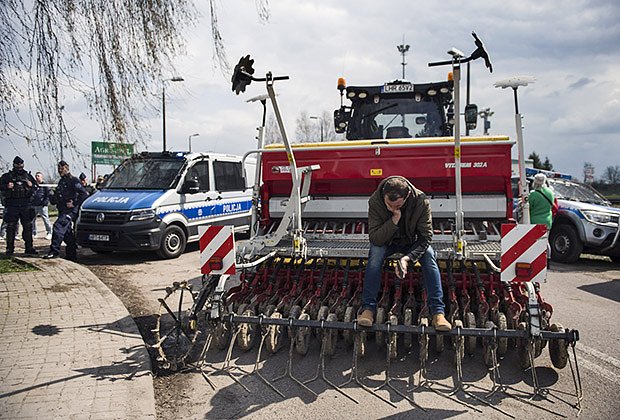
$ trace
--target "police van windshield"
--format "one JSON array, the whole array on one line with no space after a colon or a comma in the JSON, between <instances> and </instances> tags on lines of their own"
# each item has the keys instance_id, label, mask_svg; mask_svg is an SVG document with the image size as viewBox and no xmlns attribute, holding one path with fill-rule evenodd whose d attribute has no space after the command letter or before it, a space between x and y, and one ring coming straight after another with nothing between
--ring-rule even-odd
<instances>
[{"instance_id":1,"label":"police van windshield","mask_svg":"<svg viewBox=\"0 0 620 420\"><path fill-rule=\"evenodd\" d=\"M347 133L347 140L389 138L433 137L449 135L450 133L444 120L444 114L440 104L429 101L416 102L410 98L388 98L376 103L372 101L366 101L357 104L352 114Z\"/></svg>"},{"instance_id":2,"label":"police van windshield","mask_svg":"<svg viewBox=\"0 0 620 420\"><path fill-rule=\"evenodd\" d=\"M135 158L124 161L112 174L105 185L105 189L168 189L172 187L185 162L183 159L167 159Z\"/></svg>"},{"instance_id":3,"label":"police van windshield","mask_svg":"<svg viewBox=\"0 0 620 420\"><path fill-rule=\"evenodd\" d=\"M592 188L586 185L569 181L549 179L550 185L554 191L556 198L566 200L584 202L602 205L609 205L610 203Z\"/></svg>"}]
</instances>

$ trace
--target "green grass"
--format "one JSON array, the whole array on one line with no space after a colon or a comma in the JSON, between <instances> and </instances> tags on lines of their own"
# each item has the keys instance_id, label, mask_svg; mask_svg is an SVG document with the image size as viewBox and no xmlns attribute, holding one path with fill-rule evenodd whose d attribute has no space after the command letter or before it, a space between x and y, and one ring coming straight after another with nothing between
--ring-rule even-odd
<instances>
[{"instance_id":1,"label":"green grass","mask_svg":"<svg viewBox=\"0 0 620 420\"><path fill-rule=\"evenodd\" d=\"M28 263L18 259L10 257L2 256L0 258L0 274L29 271L38 271L38 268Z\"/></svg>"}]
</instances>

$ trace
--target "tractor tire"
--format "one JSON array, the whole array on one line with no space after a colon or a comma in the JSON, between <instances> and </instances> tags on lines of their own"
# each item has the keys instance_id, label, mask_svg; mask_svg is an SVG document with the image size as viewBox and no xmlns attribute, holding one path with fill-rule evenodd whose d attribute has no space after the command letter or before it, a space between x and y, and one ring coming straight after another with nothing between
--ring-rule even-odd
<instances>
[{"instance_id":1,"label":"tractor tire","mask_svg":"<svg viewBox=\"0 0 620 420\"><path fill-rule=\"evenodd\" d=\"M561 224L553 228L552 227L550 240L551 246L551 257L554 261L562 263L574 263L578 260L583 248L583 244L575 228L568 224Z\"/></svg>"},{"instance_id":2,"label":"tractor tire","mask_svg":"<svg viewBox=\"0 0 620 420\"><path fill-rule=\"evenodd\" d=\"M348 322L352 323L355 318L355 310L353 306L348 306L345 311L343 322ZM354 344L354 334L353 330L342 330L342 336L346 343L350 345Z\"/></svg>"},{"instance_id":3,"label":"tractor tire","mask_svg":"<svg viewBox=\"0 0 620 420\"><path fill-rule=\"evenodd\" d=\"M404 310L404 316L403 325L408 326L413 326L413 311L409 308ZM412 350L413 344L413 334L405 333L403 338L405 350L408 352Z\"/></svg>"},{"instance_id":4,"label":"tractor tire","mask_svg":"<svg viewBox=\"0 0 620 420\"><path fill-rule=\"evenodd\" d=\"M266 342L267 352L274 354L282 347L284 339L284 327L277 325L271 325L267 327L268 329L268 333ZM276 319L281 319L282 315L280 312L276 311L269 314L270 317Z\"/></svg>"},{"instance_id":5,"label":"tractor tire","mask_svg":"<svg viewBox=\"0 0 620 420\"><path fill-rule=\"evenodd\" d=\"M375 323L376 325L380 325L385 323L386 317L385 308L381 307L378 307L376 311L376 318ZM375 340L378 347L382 349L385 344L384 336L383 332L376 332L375 335Z\"/></svg>"},{"instance_id":6,"label":"tractor tire","mask_svg":"<svg viewBox=\"0 0 620 420\"><path fill-rule=\"evenodd\" d=\"M308 351L310 343L311 335L310 327L298 327L296 332L295 339L295 349L298 354L302 355L306 355ZM301 320L310 320L310 315L307 313L302 313L299 318Z\"/></svg>"},{"instance_id":7,"label":"tractor tire","mask_svg":"<svg viewBox=\"0 0 620 420\"><path fill-rule=\"evenodd\" d=\"M338 330L334 329L328 329L323 332L324 336L325 344L325 355L332 357L335 353L338 339ZM326 322L337 322L337 317L335 313L332 313L327 316Z\"/></svg>"},{"instance_id":8,"label":"tractor tire","mask_svg":"<svg viewBox=\"0 0 620 420\"><path fill-rule=\"evenodd\" d=\"M468 355L473 355L476 349L476 343L477 341L475 336L465 336L465 350ZM472 312L468 312L464 314L464 328L476 328L476 321L475 316Z\"/></svg>"},{"instance_id":9,"label":"tractor tire","mask_svg":"<svg viewBox=\"0 0 620 420\"><path fill-rule=\"evenodd\" d=\"M390 333L388 339L389 341L390 339L390 353L389 355L390 359L395 359L397 358L397 354L398 334L396 333ZM391 315L389 319L391 325L395 326L398 325L398 317L394 315Z\"/></svg>"},{"instance_id":10,"label":"tractor tire","mask_svg":"<svg viewBox=\"0 0 620 420\"><path fill-rule=\"evenodd\" d=\"M568 351L568 346L563 338L558 340L549 340L549 350L550 356L553 366L559 369L563 369L566 365L568 361L569 356ZM560 324L552 324L549 329L553 332L564 332L564 327Z\"/></svg>"}]
</instances>

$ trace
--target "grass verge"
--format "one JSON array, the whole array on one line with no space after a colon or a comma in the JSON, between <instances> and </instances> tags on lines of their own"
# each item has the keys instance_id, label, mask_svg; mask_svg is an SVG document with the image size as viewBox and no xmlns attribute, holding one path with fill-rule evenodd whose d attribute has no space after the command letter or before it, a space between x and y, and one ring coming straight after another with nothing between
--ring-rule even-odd
<instances>
[{"instance_id":1,"label":"grass verge","mask_svg":"<svg viewBox=\"0 0 620 420\"><path fill-rule=\"evenodd\" d=\"M29 271L38 271L39 269L33 265L21 260L11 257L2 256L0 259L0 274Z\"/></svg>"}]
</instances>

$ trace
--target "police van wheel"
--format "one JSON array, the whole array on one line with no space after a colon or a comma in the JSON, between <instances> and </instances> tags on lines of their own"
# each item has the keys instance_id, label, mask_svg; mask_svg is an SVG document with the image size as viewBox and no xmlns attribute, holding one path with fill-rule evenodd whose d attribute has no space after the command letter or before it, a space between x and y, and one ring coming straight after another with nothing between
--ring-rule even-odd
<instances>
[{"instance_id":1,"label":"police van wheel","mask_svg":"<svg viewBox=\"0 0 620 420\"><path fill-rule=\"evenodd\" d=\"M171 259L179 257L184 252L187 240L184 231L180 227L173 225L167 227L163 234L160 247L158 251L158 255L166 259Z\"/></svg>"}]
</instances>

